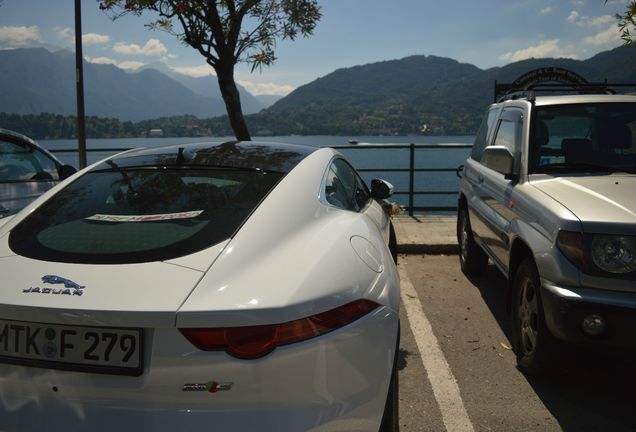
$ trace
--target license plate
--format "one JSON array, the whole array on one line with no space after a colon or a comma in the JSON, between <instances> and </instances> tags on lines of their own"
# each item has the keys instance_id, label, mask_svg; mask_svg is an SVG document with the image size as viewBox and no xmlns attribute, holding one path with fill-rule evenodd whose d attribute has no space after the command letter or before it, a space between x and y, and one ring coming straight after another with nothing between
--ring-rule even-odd
<instances>
[{"instance_id":1,"label":"license plate","mask_svg":"<svg viewBox=\"0 0 636 432\"><path fill-rule=\"evenodd\" d=\"M143 348L143 333L141 329L73 326L19 321L0 320L0 361L10 363L47 368L138 376L142 374Z\"/></svg>"}]
</instances>

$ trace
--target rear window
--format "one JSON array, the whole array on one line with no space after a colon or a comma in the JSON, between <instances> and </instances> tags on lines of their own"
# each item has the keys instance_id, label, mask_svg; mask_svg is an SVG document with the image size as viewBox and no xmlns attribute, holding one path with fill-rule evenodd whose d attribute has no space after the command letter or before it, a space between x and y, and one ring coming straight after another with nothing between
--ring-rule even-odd
<instances>
[{"instance_id":1,"label":"rear window","mask_svg":"<svg viewBox=\"0 0 636 432\"><path fill-rule=\"evenodd\" d=\"M202 250L231 237L284 174L255 170L204 168L198 169L186 168L147 167L139 169L118 169L89 172L55 195L14 228L9 239L11 249L18 254L35 259L60 262L109 264L145 262L172 259Z\"/></svg>"}]
</instances>

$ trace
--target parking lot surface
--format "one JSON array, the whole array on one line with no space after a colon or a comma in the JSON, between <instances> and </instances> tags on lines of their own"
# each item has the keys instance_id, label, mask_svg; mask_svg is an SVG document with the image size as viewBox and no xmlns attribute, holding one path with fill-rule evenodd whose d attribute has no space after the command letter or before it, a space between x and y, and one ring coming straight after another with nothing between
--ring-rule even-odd
<instances>
[{"instance_id":1,"label":"parking lot surface","mask_svg":"<svg viewBox=\"0 0 636 432\"><path fill-rule=\"evenodd\" d=\"M635 357L626 354L612 355L573 350L568 355L564 372L548 379L536 379L525 376L516 369L515 355L511 349L509 322L506 305L507 280L491 265L485 275L469 279L460 271L457 255L401 255L399 268L402 286L400 370L400 417L401 431L636 431L636 412L634 408L636 386Z\"/></svg>"}]
</instances>

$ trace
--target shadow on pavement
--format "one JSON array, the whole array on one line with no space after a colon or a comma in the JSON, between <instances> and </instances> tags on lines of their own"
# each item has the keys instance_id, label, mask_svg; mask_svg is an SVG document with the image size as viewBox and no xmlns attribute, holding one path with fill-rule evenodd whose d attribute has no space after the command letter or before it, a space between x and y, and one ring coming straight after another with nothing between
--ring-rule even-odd
<instances>
[{"instance_id":1,"label":"shadow on pavement","mask_svg":"<svg viewBox=\"0 0 636 432\"><path fill-rule=\"evenodd\" d=\"M636 431L636 353L601 353L579 348L570 348L565 351L564 370L554 377L540 379L527 376L525 378L564 431L572 432L605 431ZM482 275L468 277L469 281L479 290L484 301L509 341L511 340L510 327L510 318L507 306L507 281L494 265L490 265Z\"/></svg>"}]
</instances>

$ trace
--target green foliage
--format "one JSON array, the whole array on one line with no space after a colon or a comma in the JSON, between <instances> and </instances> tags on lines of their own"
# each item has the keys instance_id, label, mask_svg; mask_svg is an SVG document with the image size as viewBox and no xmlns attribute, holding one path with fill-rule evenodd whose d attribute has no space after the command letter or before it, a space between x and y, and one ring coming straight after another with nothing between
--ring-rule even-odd
<instances>
[{"instance_id":1,"label":"green foliage","mask_svg":"<svg viewBox=\"0 0 636 432\"><path fill-rule=\"evenodd\" d=\"M634 44L636 36L632 33L636 30L636 0L631 0L627 5L624 14L617 14L616 17L618 21L618 27L621 33L621 38L626 46L629 46ZM609 0L605 0L606 4Z\"/></svg>"},{"instance_id":2,"label":"green foliage","mask_svg":"<svg viewBox=\"0 0 636 432\"><path fill-rule=\"evenodd\" d=\"M294 40L298 35L309 36L322 16L316 0L225 0L208 2L180 0L104 0L100 2L100 9L108 12L114 18L127 14L141 15L146 11L155 12L159 17L145 24L149 29L166 31L174 35L186 44L198 50L215 69L225 66L227 62L234 64L238 61L244 61L252 64L253 69L272 64L276 59L274 51L277 39L287 39Z\"/></svg>"},{"instance_id":3,"label":"green foliage","mask_svg":"<svg viewBox=\"0 0 636 432\"><path fill-rule=\"evenodd\" d=\"M217 131L215 122L209 119L205 120L199 119L193 116L175 116L137 122L123 121L112 118L102 118L91 116L86 118L87 137L92 138L123 138L146 137L151 129L162 129L165 137L187 137L221 135L231 135L231 129L228 123L219 122L219 131ZM46 113L22 115L0 112L0 124L3 128L20 132L34 139L77 139L77 120L75 116L65 116ZM226 131L220 134L220 128Z\"/></svg>"},{"instance_id":4,"label":"green foliage","mask_svg":"<svg viewBox=\"0 0 636 432\"><path fill-rule=\"evenodd\" d=\"M219 86L235 136L240 140L250 140L250 135L242 111L239 94L234 79L234 68L237 62L242 61L252 64L252 71L256 68L271 65L276 59L274 51L277 38L294 40L298 34L309 36L322 16L316 0L209 0L204 2L196 0L102 0L100 4L100 8L111 13L114 18L130 13L140 15L147 10L158 14L158 18L145 25L151 29L159 29L169 32L199 52L214 69L219 82Z\"/></svg>"}]
</instances>

